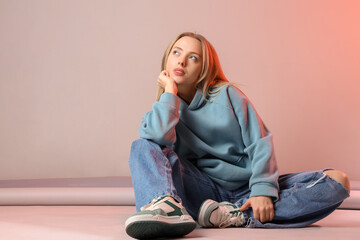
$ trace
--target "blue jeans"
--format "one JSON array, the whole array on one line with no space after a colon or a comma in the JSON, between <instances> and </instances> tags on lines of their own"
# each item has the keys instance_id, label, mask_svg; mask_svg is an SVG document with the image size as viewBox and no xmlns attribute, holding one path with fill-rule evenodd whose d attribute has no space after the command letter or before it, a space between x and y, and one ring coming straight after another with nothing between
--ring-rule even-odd
<instances>
[{"instance_id":1,"label":"blue jeans","mask_svg":"<svg viewBox=\"0 0 360 240\"><path fill-rule=\"evenodd\" d=\"M144 139L140 139L133 142L130 155L129 162L135 194L136 206L137 212L143 206L149 203L155 198L166 195L171 196L182 203L192 217L197 221L197 215L202 202L208 199L212 199L219 202L226 201L233 203L239 207L246 202L250 194L249 186L245 186L234 191L228 191L212 181L206 174L201 171L191 162L184 159L180 159L175 152L168 148L162 148L154 142ZM257 228L284 228L303 227L311 224L327 216L336 209L349 194L347 190L343 185L324 174L323 171L308 171L298 173L283 175L279 176L279 200L274 203L275 214L274 219L270 222L263 223L253 218L251 207L243 212L246 222L246 227Z\"/></svg>"}]
</instances>

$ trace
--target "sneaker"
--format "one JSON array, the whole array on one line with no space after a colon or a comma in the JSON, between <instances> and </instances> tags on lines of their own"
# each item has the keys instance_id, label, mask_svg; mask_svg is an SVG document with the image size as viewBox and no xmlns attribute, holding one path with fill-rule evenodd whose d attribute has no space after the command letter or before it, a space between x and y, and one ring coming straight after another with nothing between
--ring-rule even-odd
<instances>
[{"instance_id":1,"label":"sneaker","mask_svg":"<svg viewBox=\"0 0 360 240\"><path fill-rule=\"evenodd\" d=\"M131 215L126 221L125 225L127 234L133 238L142 239L165 237L178 237L186 235L195 229L197 225L196 223L183 206L171 197L166 196L153 200L151 204L140 210L142 211Z\"/></svg>"},{"instance_id":2,"label":"sneaker","mask_svg":"<svg viewBox=\"0 0 360 240\"><path fill-rule=\"evenodd\" d=\"M201 206L199 211L198 222L202 227L215 227L224 228L233 226L234 227L238 227L243 225L245 220L243 214L236 205L228 202L223 202L219 203L215 201L209 199L204 202Z\"/></svg>"}]
</instances>

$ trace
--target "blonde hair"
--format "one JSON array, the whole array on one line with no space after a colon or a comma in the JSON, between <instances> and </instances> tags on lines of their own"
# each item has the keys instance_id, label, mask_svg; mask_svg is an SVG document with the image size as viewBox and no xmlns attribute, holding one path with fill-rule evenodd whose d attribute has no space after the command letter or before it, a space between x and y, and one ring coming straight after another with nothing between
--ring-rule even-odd
<instances>
[{"instance_id":1,"label":"blonde hair","mask_svg":"<svg viewBox=\"0 0 360 240\"><path fill-rule=\"evenodd\" d=\"M199 34L190 32L185 32L178 35L168 46L163 55L161 66L161 71L165 70L168 57L175 43L181 38L186 36L194 38L200 41L202 48L202 54L203 58L202 69L198 80L196 83L196 88L202 89L202 95L207 102L211 98L216 96L224 86L228 85L229 83L224 74L219 61L218 56L214 48L206 38ZM156 100L157 102L164 91L164 88L159 87L157 93Z\"/></svg>"}]
</instances>

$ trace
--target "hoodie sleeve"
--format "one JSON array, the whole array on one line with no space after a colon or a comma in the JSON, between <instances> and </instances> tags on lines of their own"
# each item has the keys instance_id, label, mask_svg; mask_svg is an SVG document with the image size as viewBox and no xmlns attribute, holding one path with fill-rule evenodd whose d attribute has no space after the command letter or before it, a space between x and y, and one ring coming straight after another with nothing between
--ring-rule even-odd
<instances>
[{"instance_id":1,"label":"hoodie sleeve","mask_svg":"<svg viewBox=\"0 0 360 240\"><path fill-rule=\"evenodd\" d=\"M273 146L272 135L268 130L259 116L251 103L243 93L234 87L229 87L228 92L231 104L240 126L244 145L245 147L244 151L249 157L251 164L251 170L252 174L249 180L249 187L251 191L250 197L257 196L269 196L276 200L278 199L278 171Z\"/></svg>"},{"instance_id":2,"label":"hoodie sleeve","mask_svg":"<svg viewBox=\"0 0 360 240\"><path fill-rule=\"evenodd\" d=\"M164 92L161 96L160 100L154 103L151 111L147 112L142 118L141 123L139 130L139 136L142 138L151 140L160 145L167 146L172 146L176 141L176 134L175 127L179 121L179 115L180 99L176 95L169 93Z\"/></svg>"}]
</instances>

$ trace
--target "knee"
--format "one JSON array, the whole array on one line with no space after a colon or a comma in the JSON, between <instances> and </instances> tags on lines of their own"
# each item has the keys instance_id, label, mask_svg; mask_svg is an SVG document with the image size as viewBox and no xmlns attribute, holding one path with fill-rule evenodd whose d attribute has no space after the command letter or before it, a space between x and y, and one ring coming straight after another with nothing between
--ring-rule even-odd
<instances>
[{"instance_id":1,"label":"knee","mask_svg":"<svg viewBox=\"0 0 360 240\"><path fill-rule=\"evenodd\" d=\"M140 145L147 144L149 143L149 140L141 138L138 139L132 142L132 147L136 147Z\"/></svg>"},{"instance_id":2,"label":"knee","mask_svg":"<svg viewBox=\"0 0 360 240\"><path fill-rule=\"evenodd\" d=\"M157 144L147 139L145 139L141 138L134 141L133 142L131 146L131 151L140 151L138 150L145 151L143 150L150 148L159 146Z\"/></svg>"},{"instance_id":3,"label":"knee","mask_svg":"<svg viewBox=\"0 0 360 240\"><path fill-rule=\"evenodd\" d=\"M335 180L343 185L348 191L350 194L350 181L348 177L344 172L337 170L327 170L323 172L325 173L325 174Z\"/></svg>"},{"instance_id":4,"label":"knee","mask_svg":"<svg viewBox=\"0 0 360 240\"><path fill-rule=\"evenodd\" d=\"M139 157L141 159L140 157L146 150L150 148L150 141L145 139L138 139L134 141L133 140L131 147L130 153L129 162L131 162L135 160L138 161Z\"/></svg>"},{"instance_id":5,"label":"knee","mask_svg":"<svg viewBox=\"0 0 360 240\"><path fill-rule=\"evenodd\" d=\"M156 155L157 152L161 152L162 151L160 146L154 142L150 140L145 139L140 139L134 140L131 146L129 161L130 163L134 161L139 163L139 160L145 160L151 157L152 156Z\"/></svg>"}]
</instances>

